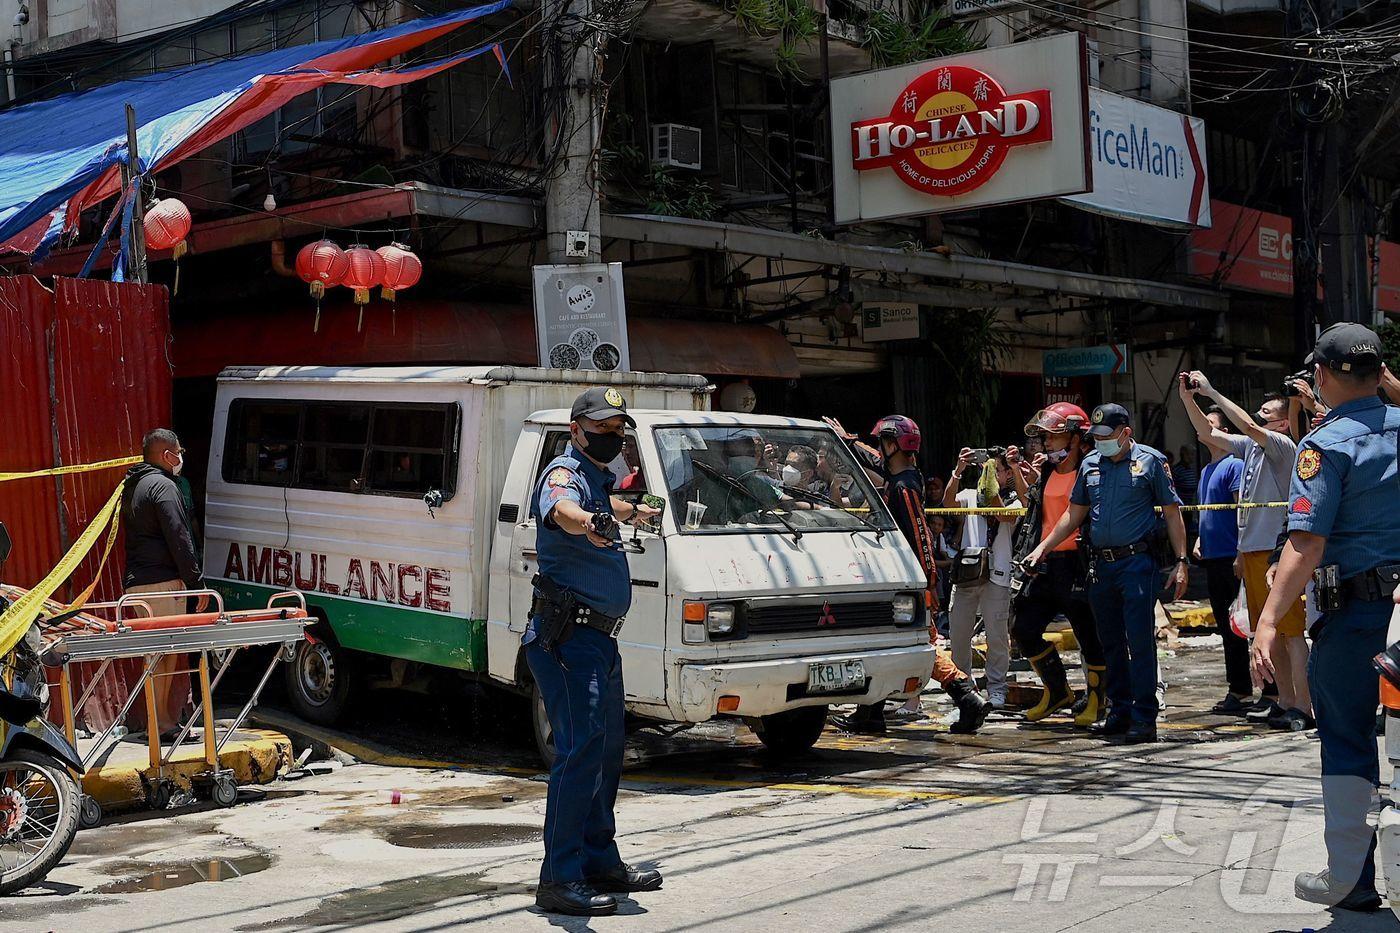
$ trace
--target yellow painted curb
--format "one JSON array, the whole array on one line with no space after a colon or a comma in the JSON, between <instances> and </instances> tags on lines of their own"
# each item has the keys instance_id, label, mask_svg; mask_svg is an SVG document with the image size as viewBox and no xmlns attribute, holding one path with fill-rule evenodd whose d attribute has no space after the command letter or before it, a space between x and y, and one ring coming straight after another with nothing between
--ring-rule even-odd
<instances>
[{"instance_id":1,"label":"yellow painted curb","mask_svg":"<svg viewBox=\"0 0 1400 933\"><path fill-rule=\"evenodd\" d=\"M107 811L145 806L147 787L154 779L154 772L150 769L145 745L124 743L117 746L104 763L89 770L82 778L83 790ZM272 783L281 769L290 768L293 761L292 743L284 734L275 731L244 728L238 731L239 738L229 740L220 753L221 767L232 771L239 786ZM183 790L190 790L192 777L208 770L204 759L202 742L191 742L187 739L163 773Z\"/></svg>"}]
</instances>

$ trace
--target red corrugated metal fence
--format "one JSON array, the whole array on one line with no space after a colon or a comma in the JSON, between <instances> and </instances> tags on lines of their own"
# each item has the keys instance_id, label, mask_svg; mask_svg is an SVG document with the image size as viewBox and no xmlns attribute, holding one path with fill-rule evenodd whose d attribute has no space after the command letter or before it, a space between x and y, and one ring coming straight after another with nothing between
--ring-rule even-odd
<instances>
[{"instance_id":1,"label":"red corrugated metal fence","mask_svg":"<svg viewBox=\"0 0 1400 933\"><path fill-rule=\"evenodd\" d=\"M0 352L5 360L3 390L0 394L0 471L22 471L93 462L138 454L144 432L170 423L172 375L167 353L170 331L167 293L164 287L58 278L52 293L32 276L0 277ZM0 514L16 545L3 573L5 581L30 586L50 570L79 532L91 521L121 477L120 469L100 472L0 483ZM123 662L88 703L90 725L105 726L139 673L139 662ZM103 574L95 599L114 599L121 594L122 551L119 545ZM100 556L96 548L70 580L69 595L92 580Z\"/></svg>"}]
</instances>

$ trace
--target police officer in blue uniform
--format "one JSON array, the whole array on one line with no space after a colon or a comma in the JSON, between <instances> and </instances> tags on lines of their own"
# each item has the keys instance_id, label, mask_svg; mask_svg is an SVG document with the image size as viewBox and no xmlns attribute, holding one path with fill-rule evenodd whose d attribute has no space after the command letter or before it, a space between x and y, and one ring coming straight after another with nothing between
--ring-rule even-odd
<instances>
[{"instance_id":1,"label":"police officer in blue uniform","mask_svg":"<svg viewBox=\"0 0 1400 933\"><path fill-rule=\"evenodd\" d=\"M613 893L658 889L663 881L657 870L636 870L623 863L614 841L614 808L622 767L625 736L623 673L616 638L632 599L627 555L621 550L617 522L653 518L658 510L612 497L615 476L606 466L620 455L627 425L636 427L617 388L594 387L581 394L571 407L570 442L564 453L546 466L536 486L529 511L537 521L538 571L531 620L522 639L530 671L542 695L552 730L556 756L550 774L544 832L545 854L535 904L545 911L580 916L611 914L618 908Z\"/></svg>"},{"instance_id":2,"label":"police officer in blue uniform","mask_svg":"<svg viewBox=\"0 0 1400 933\"><path fill-rule=\"evenodd\" d=\"M1127 744L1156 742L1158 707L1154 606L1160 588L1155 547L1158 525L1156 507L1162 507L1175 564L1170 574L1179 600L1188 585L1187 541L1180 505L1163 454L1133 439L1128 410L1110 403L1098 406L1091 415L1089 433L1096 447L1082 462L1070 498L1070 507L1043 542L1022 563L1034 567L1088 518L1090 546L1089 596L1105 656L1105 687L1111 708L1106 719L1089 727L1091 733L1104 736L1122 735Z\"/></svg>"},{"instance_id":3,"label":"police officer in blue uniform","mask_svg":"<svg viewBox=\"0 0 1400 933\"><path fill-rule=\"evenodd\" d=\"M1377 396L1381 374L1380 340L1374 331L1357 323L1340 323L1323 330L1307 362L1314 367L1317 395L1329 411L1320 425L1303 439L1295 464L1287 521L1288 533L1269 598L1261 615L1251 655L1257 676L1272 681L1277 622L1312 577L1320 618L1312 624L1313 651L1308 672L1321 748L1327 869L1298 875L1294 884L1299 899L1353 910L1372 911L1382 906L1375 885L1375 835L1367 819L1379 771L1375 731L1379 684L1370 660L1385 649L1392 595L1400 578L1400 501L1400 408L1384 405Z\"/></svg>"}]
</instances>

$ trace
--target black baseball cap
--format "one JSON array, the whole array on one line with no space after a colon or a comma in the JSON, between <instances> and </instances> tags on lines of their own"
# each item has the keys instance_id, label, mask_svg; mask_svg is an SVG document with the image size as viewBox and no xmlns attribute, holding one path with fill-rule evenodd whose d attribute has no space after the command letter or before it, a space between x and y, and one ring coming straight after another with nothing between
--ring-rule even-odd
<instances>
[{"instance_id":1,"label":"black baseball cap","mask_svg":"<svg viewBox=\"0 0 1400 933\"><path fill-rule=\"evenodd\" d=\"M1375 331L1359 323L1349 322L1339 322L1328 327L1320 333L1314 348L1305 361L1305 365L1310 366L1317 364L1346 372L1358 366L1368 365L1373 368L1379 368L1381 341Z\"/></svg>"},{"instance_id":2,"label":"black baseball cap","mask_svg":"<svg viewBox=\"0 0 1400 933\"><path fill-rule=\"evenodd\" d=\"M1115 403L1106 403L1096 407L1091 414L1089 434L1095 437L1107 437L1122 427L1130 425L1131 421L1130 415L1127 409Z\"/></svg>"},{"instance_id":3,"label":"black baseball cap","mask_svg":"<svg viewBox=\"0 0 1400 933\"><path fill-rule=\"evenodd\" d=\"M597 421L619 416L623 417L629 426L636 427L634 419L627 413L625 400L621 392L615 387L596 386L586 390L577 397L571 409L571 420L576 420L581 416Z\"/></svg>"}]
</instances>

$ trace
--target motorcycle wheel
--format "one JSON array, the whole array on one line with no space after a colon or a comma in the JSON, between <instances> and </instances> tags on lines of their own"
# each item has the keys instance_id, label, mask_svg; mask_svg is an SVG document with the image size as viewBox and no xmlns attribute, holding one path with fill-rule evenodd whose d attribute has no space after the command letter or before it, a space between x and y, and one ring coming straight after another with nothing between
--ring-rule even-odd
<instances>
[{"instance_id":1,"label":"motorcycle wheel","mask_svg":"<svg viewBox=\"0 0 1400 933\"><path fill-rule=\"evenodd\" d=\"M0 763L0 895L7 895L23 889L42 879L66 854L77 832L80 814L79 789L70 771L54 757L29 749L18 749Z\"/></svg>"}]
</instances>

